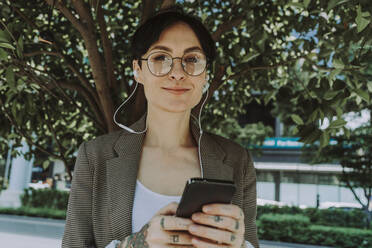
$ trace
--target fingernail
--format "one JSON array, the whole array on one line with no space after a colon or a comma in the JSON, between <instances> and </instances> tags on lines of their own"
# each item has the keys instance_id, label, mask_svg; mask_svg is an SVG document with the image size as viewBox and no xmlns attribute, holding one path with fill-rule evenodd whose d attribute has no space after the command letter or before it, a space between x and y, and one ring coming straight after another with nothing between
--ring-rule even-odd
<instances>
[{"instance_id":1,"label":"fingernail","mask_svg":"<svg viewBox=\"0 0 372 248\"><path fill-rule=\"evenodd\" d=\"M203 209L204 212L208 212L212 209L208 206L204 206Z\"/></svg>"}]
</instances>

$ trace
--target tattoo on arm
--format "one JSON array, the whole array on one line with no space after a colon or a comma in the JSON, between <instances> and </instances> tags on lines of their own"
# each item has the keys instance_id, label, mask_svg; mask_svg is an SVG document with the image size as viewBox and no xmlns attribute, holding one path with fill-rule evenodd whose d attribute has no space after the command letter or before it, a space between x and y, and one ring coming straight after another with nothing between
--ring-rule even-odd
<instances>
[{"instance_id":1,"label":"tattoo on arm","mask_svg":"<svg viewBox=\"0 0 372 248\"><path fill-rule=\"evenodd\" d=\"M239 228L239 221L237 219L236 222L235 229L238 230Z\"/></svg>"},{"instance_id":2,"label":"tattoo on arm","mask_svg":"<svg viewBox=\"0 0 372 248\"><path fill-rule=\"evenodd\" d=\"M233 242L236 238L234 234L232 234L231 237L231 242Z\"/></svg>"},{"instance_id":3,"label":"tattoo on arm","mask_svg":"<svg viewBox=\"0 0 372 248\"><path fill-rule=\"evenodd\" d=\"M145 224L139 232L133 234L128 237L127 243L125 248L132 248L136 247L147 248L149 247L148 243L146 241L147 231L149 227L149 224Z\"/></svg>"},{"instance_id":4,"label":"tattoo on arm","mask_svg":"<svg viewBox=\"0 0 372 248\"><path fill-rule=\"evenodd\" d=\"M244 243L246 243L244 239L241 246L241 248L246 248L246 244Z\"/></svg>"}]
</instances>

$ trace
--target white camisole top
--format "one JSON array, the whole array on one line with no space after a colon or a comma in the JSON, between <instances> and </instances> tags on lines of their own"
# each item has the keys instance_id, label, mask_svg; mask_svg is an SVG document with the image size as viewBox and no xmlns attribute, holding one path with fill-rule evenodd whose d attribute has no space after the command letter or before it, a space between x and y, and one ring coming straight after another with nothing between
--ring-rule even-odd
<instances>
[{"instance_id":1,"label":"white camisole top","mask_svg":"<svg viewBox=\"0 0 372 248\"><path fill-rule=\"evenodd\" d=\"M137 179L134 199L132 217L132 233L137 232L162 208L172 202L176 202L179 203L181 196L170 196L161 194L154 192L147 188Z\"/></svg>"}]
</instances>

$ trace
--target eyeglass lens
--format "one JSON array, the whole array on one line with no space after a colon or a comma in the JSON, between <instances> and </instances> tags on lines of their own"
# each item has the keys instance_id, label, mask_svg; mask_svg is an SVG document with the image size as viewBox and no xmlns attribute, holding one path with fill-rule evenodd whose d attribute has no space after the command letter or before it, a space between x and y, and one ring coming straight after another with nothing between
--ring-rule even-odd
<instances>
[{"instance_id":1,"label":"eyeglass lens","mask_svg":"<svg viewBox=\"0 0 372 248\"><path fill-rule=\"evenodd\" d=\"M173 58L169 54L162 52L157 52L150 54L147 61L149 69L154 76L163 76L167 74L171 71L173 64ZM192 52L184 55L181 62L183 68L186 73L194 76L199 75L204 72L206 65L206 59L203 53L196 52Z\"/></svg>"}]
</instances>

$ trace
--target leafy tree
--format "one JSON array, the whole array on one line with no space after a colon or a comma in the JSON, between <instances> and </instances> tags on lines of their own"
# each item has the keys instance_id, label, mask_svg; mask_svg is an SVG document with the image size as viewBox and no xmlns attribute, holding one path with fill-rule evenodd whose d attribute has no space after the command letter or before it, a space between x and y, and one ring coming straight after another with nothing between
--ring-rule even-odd
<instances>
[{"instance_id":1,"label":"leafy tree","mask_svg":"<svg viewBox=\"0 0 372 248\"><path fill-rule=\"evenodd\" d=\"M372 36L371 21L371 4L369 0L334 0L328 1L312 0L246 1L188 1L179 1L186 10L197 14L210 29L217 44L218 58L211 68L210 98L203 117L206 129L229 135L237 131L231 127L244 131L231 120L246 112L244 106L254 100L266 104L272 101L276 104L275 114L288 124L295 124L296 128L292 131L303 137L307 143L319 139L323 147L328 143L329 135L333 129L343 128L342 114L349 108L358 109L361 102L369 103L372 90L371 73ZM16 145L20 143L20 138L24 137L33 148L32 153L39 151L64 161L68 170L72 164L74 152L81 141L117 129L111 120L115 107L133 91L133 85L129 40L138 24L149 16L154 10L174 4L174 0L146 0L116 1L98 0L64 1L46 0L14 1L6 0L0 2L0 104L2 113L0 117L1 151L7 151L7 140L13 139ZM145 110L144 91L140 88L135 99L122 115L123 121L130 123L137 119ZM336 118L327 130L320 130L318 122L326 117ZM238 141L249 142L248 135L235 135ZM9 132L13 125L15 132ZM226 124L232 128L221 127Z\"/></svg>"},{"instance_id":2,"label":"leafy tree","mask_svg":"<svg viewBox=\"0 0 372 248\"><path fill-rule=\"evenodd\" d=\"M372 200L372 127L371 123L369 123L350 131L349 138L341 134L332 137L334 140L333 145L330 145L321 150L319 155L313 162L332 162L339 163L342 167L342 173L339 178L341 184L351 190L355 198L362 206L367 215L367 220L366 225L369 229L372 218L372 209L369 209L369 205ZM358 194L357 189L362 189L362 195Z\"/></svg>"}]
</instances>

